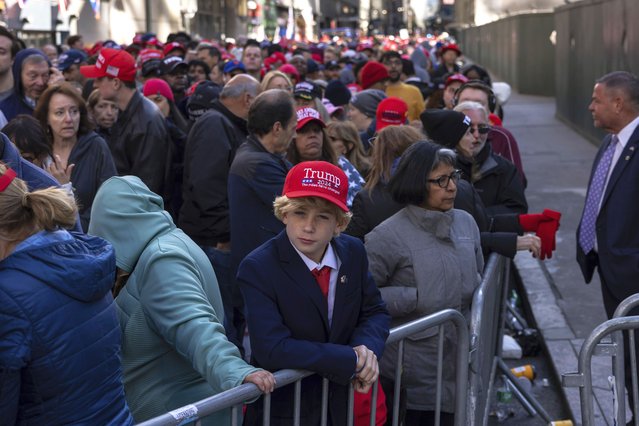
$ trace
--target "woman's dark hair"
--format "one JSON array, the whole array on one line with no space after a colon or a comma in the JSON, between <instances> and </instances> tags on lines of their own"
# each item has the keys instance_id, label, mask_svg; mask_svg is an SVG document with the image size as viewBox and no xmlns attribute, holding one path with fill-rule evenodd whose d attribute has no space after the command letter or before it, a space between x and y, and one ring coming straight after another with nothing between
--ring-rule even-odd
<instances>
[{"instance_id":1,"label":"woman's dark hair","mask_svg":"<svg viewBox=\"0 0 639 426\"><path fill-rule=\"evenodd\" d=\"M6 28L2 26L0 26L0 36L3 36L11 40L11 47L10 51L12 60L16 55L20 49L20 45L17 41L16 36L11 31Z\"/></svg>"},{"instance_id":2,"label":"woman's dark hair","mask_svg":"<svg viewBox=\"0 0 639 426\"><path fill-rule=\"evenodd\" d=\"M442 148L430 142L425 141L421 141L414 144L407 149L402 156L397 170L389 182L389 189L392 196L397 203L421 206L427 197L429 189L428 180L430 173L440 165L443 164L454 166L456 157L453 151L448 149Z\"/></svg>"},{"instance_id":3,"label":"woman's dark hair","mask_svg":"<svg viewBox=\"0 0 639 426\"><path fill-rule=\"evenodd\" d=\"M196 59L194 59L188 62L189 69L189 71L191 67L196 66L202 67L206 76L206 80L210 80L209 75L211 71L210 66L209 68L208 64L203 61Z\"/></svg>"},{"instance_id":4,"label":"woman's dark hair","mask_svg":"<svg viewBox=\"0 0 639 426\"><path fill-rule=\"evenodd\" d=\"M174 102L169 99L167 99L169 106L169 117L176 126L183 132L188 134L189 128L189 123L187 119L185 119L178 106Z\"/></svg>"},{"instance_id":5,"label":"woman's dark hair","mask_svg":"<svg viewBox=\"0 0 639 426\"><path fill-rule=\"evenodd\" d=\"M488 87L492 87L492 81L490 76L486 69L476 64L471 64L464 67L461 71L462 74L470 79L472 78L467 75L474 71L479 76L479 80L483 81Z\"/></svg>"},{"instance_id":6,"label":"woman's dark hair","mask_svg":"<svg viewBox=\"0 0 639 426\"><path fill-rule=\"evenodd\" d=\"M358 83L360 82L359 78L359 74L361 70L368 61L366 60L362 60L355 63L352 69L354 76Z\"/></svg>"},{"instance_id":7,"label":"woman's dark hair","mask_svg":"<svg viewBox=\"0 0 639 426\"><path fill-rule=\"evenodd\" d=\"M337 155L331 145L326 128L321 128L322 134L322 146L321 155L318 160L325 161L330 163L334 165L338 165ZM288 160L294 165L295 165L303 161L300 157L295 140L289 145L287 156Z\"/></svg>"},{"instance_id":8,"label":"woman's dark hair","mask_svg":"<svg viewBox=\"0 0 639 426\"><path fill-rule=\"evenodd\" d=\"M38 120L30 115L20 114L13 119L2 128L2 132L15 144L21 153L28 153L33 154L34 158L53 157L51 142L48 138L45 131Z\"/></svg>"},{"instance_id":9,"label":"woman's dark hair","mask_svg":"<svg viewBox=\"0 0 639 426\"><path fill-rule=\"evenodd\" d=\"M67 83L62 83L49 86L43 93L39 99L34 112L34 117L39 121L41 125L46 131L48 137L52 141L52 136L50 133L48 121L49 105L52 97L56 94L64 95L71 98L77 103L80 113L80 120L78 132L78 137L87 133L93 130L93 126L90 120L86 104L84 100L75 88Z\"/></svg>"},{"instance_id":10,"label":"woman's dark hair","mask_svg":"<svg viewBox=\"0 0 639 426\"><path fill-rule=\"evenodd\" d=\"M415 74L415 69L414 65L412 61L408 59L402 58L402 73L408 76L411 76Z\"/></svg>"},{"instance_id":11,"label":"woman's dark hair","mask_svg":"<svg viewBox=\"0 0 639 426\"><path fill-rule=\"evenodd\" d=\"M270 89L260 94L256 97L249 110L247 124L249 132L258 136L263 136L271 132L276 122L280 122L283 127L287 127L294 118L294 106L293 99L290 93L279 89Z\"/></svg>"}]
</instances>

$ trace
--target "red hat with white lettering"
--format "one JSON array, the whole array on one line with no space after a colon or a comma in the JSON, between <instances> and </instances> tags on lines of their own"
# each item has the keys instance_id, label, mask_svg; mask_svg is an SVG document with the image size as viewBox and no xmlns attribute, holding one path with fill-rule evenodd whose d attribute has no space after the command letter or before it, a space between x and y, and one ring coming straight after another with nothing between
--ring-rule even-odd
<instances>
[{"instance_id":1,"label":"red hat with white lettering","mask_svg":"<svg viewBox=\"0 0 639 426\"><path fill-rule=\"evenodd\" d=\"M310 122L315 121L319 123L322 128L325 128L326 126L321 117L318 111L314 109L309 107L304 107L306 108L301 108L297 110L296 115L297 113L297 121L296 130L300 130Z\"/></svg>"},{"instance_id":2,"label":"red hat with white lettering","mask_svg":"<svg viewBox=\"0 0 639 426\"><path fill-rule=\"evenodd\" d=\"M123 81L127 81L131 82L135 81L136 68L134 58L128 52L118 49L104 48L101 49L95 65L85 66L80 66L80 72L86 77L95 79L105 77L117 78Z\"/></svg>"},{"instance_id":3,"label":"red hat with white lettering","mask_svg":"<svg viewBox=\"0 0 639 426\"><path fill-rule=\"evenodd\" d=\"M340 167L324 161L308 161L299 163L288 172L284 185L282 194L290 198L313 197L320 197L334 204L344 211L349 212L348 208L346 204L348 191L348 181L347 177Z\"/></svg>"},{"instance_id":4,"label":"red hat with white lettering","mask_svg":"<svg viewBox=\"0 0 639 426\"><path fill-rule=\"evenodd\" d=\"M376 132L378 132L384 128L391 125L401 125L405 124L408 111L408 107L405 101L396 97L388 97L380 102L377 108L376 115Z\"/></svg>"}]
</instances>

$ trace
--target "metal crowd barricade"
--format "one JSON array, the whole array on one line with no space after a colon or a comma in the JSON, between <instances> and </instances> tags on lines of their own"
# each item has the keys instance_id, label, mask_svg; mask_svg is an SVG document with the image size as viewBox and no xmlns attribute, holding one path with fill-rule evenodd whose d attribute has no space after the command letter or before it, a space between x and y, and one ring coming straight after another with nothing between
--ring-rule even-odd
<instances>
[{"instance_id":1,"label":"metal crowd barricade","mask_svg":"<svg viewBox=\"0 0 639 426\"><path fill-rule=\"evenodd\" d=\"M507 291L507 269L509 265L508 261L505 257L495 254L491 254L484 270L483 279L473 298L470 325L470 355L468 405L468 412L469 424L476 425L484 425L488 417L490 398L493 392L492 386L496 372L495 354L501 354L501 333L503 321L504 311L503 307Z\"/></svg>"},{"instance_id":2,"label":"metal crowd barricade","mask_svg":"<svg viewBox=\"0 0 639 426\"><path fill-rule=\"evenodd\" d=\"M482 281L474 296L472 305L470 326L471 342L470 365L469 372L468 413L469 425L486 425L489 417L491 397L494 393L494 384L496 375L499 371L512 390L514 395L531 416L539 415L547 424L552 421L551 417L531 393L523 387L502 359L502 347L505 324L507 301L507 295L511 273L511 260L493 252L486 265Z\"/></svg>"},{"instance_id":3,"label":"metal crowd barricade","mask_svg":"<svg viewBox=\"0 0 639 426\"><path fill-rule=\"evenodd\" d=\"M622 301L616 310L611 320L606 321L595 328L585 340L580 351L578 361L578 372L562 374L563 387L579 387L582 419L583 426L595 426L591 363L593 355L604 356L611 356L613 360L612 365L617 403L615 416L617 425L626 425L625 394L625 368L623 331L627 330L629 334L629 345L633 393L634 397L632 402L635 413L639 413L637 364L635 346L635 330L639 328L639 316L627 316L631 309L639 306L639 294L635 294ZM610 334L611 341L602 343L601 340ZM639 424L635 416L635 425Z\"/></svg>"},{"instance_id":4,"label":"metal crowd barricade","mask_svg":"<svg viewBox=\"0 0 639 426\"><path fill-rule=\"evenodd\" d=\"M456 371L455 426L466 426L466 399L468 380L469 336L467 323L462 314L452 309L447 309L392 329L387 340L387 344L399 342L398 362L395 373L395 393L392 426L398 426L399 406L399 391L401 384L401 367L404 339L412 335L434 327L439 327L439 340L437 382L436 392L437 398L436 422L439 426L439 419L442 389L443 338L443 325L451 321L455 327L457 334ZM257 398L262 394L254 384L244 384L237 387L143 422L139 426L158 426L181 425L194 422L198 426L202 418L224 409L232 408L232 425L237 426L241 420L240 413L242 404ZM294 425L300 426L301 380L315 373L299 370L282 370L275 373L276 389L295 382ZM328 379L323 379L323 386L321 426L327 425L328 397ZM270 425L270 394L264 397L264 414L263 425ZM354 418L353 409L353 385L349 390L348 415L348 425L353 425ZM370 426L375 426L376 403L371 402ZM373 387L372 401L377 401L377 382Z\"/></svg>"}]
</instances>

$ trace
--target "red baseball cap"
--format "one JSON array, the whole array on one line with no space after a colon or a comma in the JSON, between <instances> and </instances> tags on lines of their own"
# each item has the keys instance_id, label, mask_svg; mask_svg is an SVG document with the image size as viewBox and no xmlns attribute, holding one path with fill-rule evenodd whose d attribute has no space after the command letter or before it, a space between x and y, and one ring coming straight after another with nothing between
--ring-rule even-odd
<instances>
[{"instance_id":1,"label":"red baseball cap","mask_svg":"<svg viewBox=\"0 0 639 426\"><path fill-rule=\"evenodd\" d=\"M156 49L145 49L141 50L138 56L138 61L140 65L144 64L147 61L152 59L156 59L160 60L164 58L164 54L160 51Z\"/></svg>"},{"instance_id":2,"label":"red baseball cap","mask_svg":"<svg viewBox=\"0 0 639 426\"><path fill-rule=\"evenodd\" d=\"M450 43L445 45L441 48L441 54L443 55L446 51L451 50L455 51L459 57L460 56L462 55L462 52L457 44L453 43Z\"/></svg>"},{"instance_id":3,"label":"red baseball cap","mask_svg":"<svg viewBox=\"0 0 639 426\"><path fill-rule=\"evenodd\" d=\"M172 43L168 43L164 46L163 53L165 55L167 55L174 50L178 50L176 49L182 50L186 54L185 49L181 43L177 42L170 42Z\"/></svg>"},{"instance_id":4,"label":"red baseball cap","mask_svg":"<svg viewBox=\"0 0 639 426\"><path fill-rule=\"evenodd\" d=\"M346 203L349 185L347 177L340 167L324 161L309 161L299 163L292 168L288 173L284 185L282 194L290 198L313 197L320 197L334 204L345 212L349 211Z\"/></svg>"},{"instance_id":5,"label":"red baseball cap","mask_svg":"<svg viewBox=\"0 0 639 426\"><path fill-rule=\"evenodd\" d=\"M463 84L469 81L467 77L462 74L458 73L454 73L456 74L453 74L447 78L445 83L445 87L447 87L454 82L460 82Z\"/></svg>"},{"instance_id":6,"label":"red baseball cap","mask_svg":"<svg viewBox=\"0 0 639 426\"><path fill-rule=\"evenodd\" d=\"M301 108L297 110L296 115L297 113L297 120L296 131L301 129L310 122L315 121L319 123L323 129L326 126L322 119L318 111L312 108L307 107Z\"/></svg>"},{"instance_id":7,"label":"red baseball cap","mask_svg":"<svg viewBox=\"0 0 639 426\"><path fill-rule=\"evenodd\" d=\"M80 67L80 72L86 77L94 79L104 77L118 78L123 81L134 81L136 72L135 60L129 53L123 50L108 48L103 48L100 52L95 65Z\"/></svg>"},{"instance_id":8,"label":"red baseball cap","mask_svg":"<svg viewBox=\"0 0 639 426\"><path fill-rule=\"evenodd\" d=\"M406 120L408 109L406 102L399 98L395 97L389 97L382 100L379 104L376 111L376 132L378 132L384 128L391 125L403 125Z\"/></svg>"}]
</instances>

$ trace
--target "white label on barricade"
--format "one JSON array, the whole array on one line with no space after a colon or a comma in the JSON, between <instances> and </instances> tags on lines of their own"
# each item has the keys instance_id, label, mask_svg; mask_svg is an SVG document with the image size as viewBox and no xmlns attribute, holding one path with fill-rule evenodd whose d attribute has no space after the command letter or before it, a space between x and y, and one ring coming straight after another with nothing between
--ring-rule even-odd
<instances>
[{"instance_id":1,"label":"white label on barricade","mask_svg":"<svg viewBox=\"0 0 639 426\"><path fill-rule=\"evenodd\" d=\"M188 405L176 410L168 412L176 421L181 421L185 419L193 420L197 417L198 413L198 408L194 405ZM179 423L182 424L183 422Z\"/></svg>"}]
</instances>

